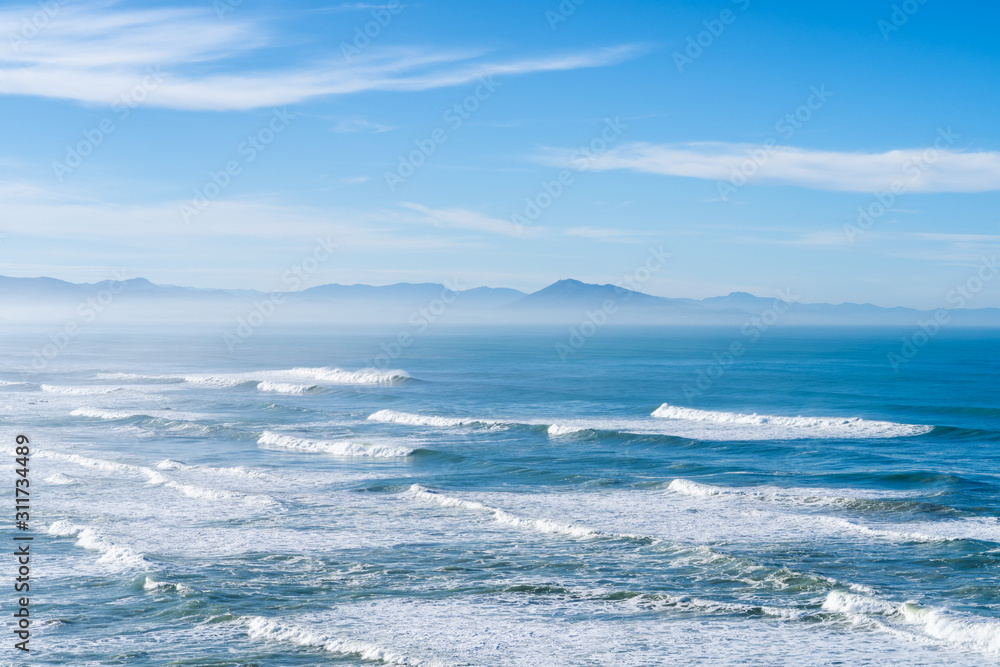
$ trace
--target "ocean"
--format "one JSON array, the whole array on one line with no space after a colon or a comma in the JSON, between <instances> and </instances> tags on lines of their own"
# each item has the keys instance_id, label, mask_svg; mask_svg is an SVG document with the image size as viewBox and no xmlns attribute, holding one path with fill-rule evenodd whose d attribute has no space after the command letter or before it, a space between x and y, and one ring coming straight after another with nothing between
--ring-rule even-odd
<instances>
[{"instance_id":1,"label":"ocean","mask_svg":"<svg viewBox=\"0 0 1000 667\"><path fill-rule=\"evenodd\" d=\"M890 359L914 332L900 329L776 328L752 338L730 328L606 328L571 343L566 328L463 328L432 330L403 340L393 330L282 331L263 328L230 353L219 334L172 329L85 332L46 357L49 331L7 327L0 336L0 394L8 501L13 515L16 435L30 438L30 527L7 535L31 536L30 664L37 665L752 665L979 665L1000 662L1000 368L1000 330L944 329L894 366ZM5 609L14 610L14 557L0 565ZM8 630L0 655L5 665L25 662Z\"/></svg>"}]
</instances>

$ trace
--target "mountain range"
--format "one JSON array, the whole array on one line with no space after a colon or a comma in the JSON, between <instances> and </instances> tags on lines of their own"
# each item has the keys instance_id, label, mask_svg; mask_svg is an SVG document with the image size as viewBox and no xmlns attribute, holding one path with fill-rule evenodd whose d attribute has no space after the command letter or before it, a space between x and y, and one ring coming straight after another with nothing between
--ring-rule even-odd
<instances>
[{"instance_id":1,"label":"mountain range","mask_svg":"<svg viewBox=\"0 0 1000 667\"><path fill-rule=\"evenodd\" d=\"M560 280L534 293L525 293L514 289L482 287L454 290L437 283L401 283L383 286L327 284L299 291L270 293L253 290L204 289L155 284L143 278L83 284L72 283L50 278L22 278L0 277L0 322L18 322L70 320L145 323L230 321L251 316L288 323L338 324L367 323L428 324L432 322L500 324L535 323L571 324L589 321L628 324L856 325L915 325L942 313L899 307L889 308L868 304L799 303L790 297L762 297L742 292L699 300L660 297L611 285L590 284L570 279ZM949 323L968 326L1000 326L1000 308L951 309L945 314Z\"/></svg>"}]
</instances>

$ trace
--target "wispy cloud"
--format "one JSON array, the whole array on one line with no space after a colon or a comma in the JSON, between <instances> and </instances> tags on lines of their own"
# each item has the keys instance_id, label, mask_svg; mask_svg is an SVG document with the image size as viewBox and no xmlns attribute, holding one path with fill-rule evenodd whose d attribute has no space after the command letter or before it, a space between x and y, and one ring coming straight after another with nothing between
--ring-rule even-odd
<instances>
[{"instance_id":1,"label":"wispy cloud","mask_svg":"<svg viewBox=\"0 0 1000 667\"><path fill-rule=\"evenodd\" d=\"M638 55L639 47L623 46L526 58L490 57L485 51L386 47L370 49L349 64L332 48L329 60L268 69L254 57L262 46L277 47L277 40L260 22L234 17L222 23L208 8L122 10L104 4L67 5L29 40L6 40L0 47L0 94L38 96L107 105L129 93L148 76L148 68L161 68L165 80L145 95L145 105L191 110L241 110L295 103L317 97L376 91L417 91L468 83L487 76L506 76L612 65ZM27 5L0 10L0 34L16 33L25 17L38 8Z\"/></svg>"},{"instance_id":2,"label":"wispy cloud","mask_svg":"<svg viewBox=\"0 0 1000 667\"><path fill-rule=\"evenodd\" d=\"M935 149L905 149L876 153L824 151L782 146L769 148L763 145L714 142L684 143L661 145L638 142L623 145L589 158L585 168L589 170L628 170L670 176L678 176L726 182L756 156L764 155L748 180L752 183L785 184L823 190L863 192L889 188L894 181L904 183L906 192L976 192L1000 190L1000 152L963 152ZM572 150L546 149L537 158L542 162L559 166L579 166L579 158Z\"/></svg>"},{"instance_id":3,"label":"wispy cloud","mask_svg":"<svg viewBox=\"0 0 1000 667\"><path fill-rule=\"evenodd\" d=\"M395 126L386 125L369 121L362 117L338 118L331 130L336 133L379 133L395 129Z\"/></svg>"},{"instance_id":4,"label":"wispy cloud","mask_svg":"<svg viewBox=\"0 0 1000 667\"><path fill-rule=\"evenodd\" d=\"M391 9L398 10L405 7L420 6L412 4L405 4L353 2L354 3L341 3L341 4L309 9L310 12L325 13L335 13L365 11L384 9Z\"/></svg>"},{"instance_id":5,"label":"wispy cloud","mask_svg":"<svg viewBox=\"0 0 1000 667\"><path fill-rule=\"evenodd\" d=\"M536 227L526 227L501 219L489 217L477 212L459 208L443 209L432 209L422 205L413 203L402 203L401 206L421 214L416 221L440 227L456 228L479 232L517 237L539 234L541 230Z\"/></svg>"}]
</instances>

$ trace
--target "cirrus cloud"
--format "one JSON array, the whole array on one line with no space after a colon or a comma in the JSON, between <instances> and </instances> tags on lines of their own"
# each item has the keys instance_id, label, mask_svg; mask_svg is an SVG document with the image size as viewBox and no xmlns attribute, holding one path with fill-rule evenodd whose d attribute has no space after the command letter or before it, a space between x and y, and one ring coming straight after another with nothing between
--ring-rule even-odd
<instances>
[{"instance_id":1,"label":"cirrus cloud","mask_svg":"<svg viewBox=\"0 0 1000 667\"><path fill-rule=\"evenodd\" d=\"M263 47L280 48L281 44L260 22L248 19L220 21L207 9L180 8L121 10L105 5L88 4L63 6L29 37L22 35L23 22L38 9L30 5L0 9L0 33L14 36L0 46L0 94L44 97L107 105L129 93L147 76L149 68L163 72L164 80L145 96L145 105L185 110L243 110L296 103L323 96L345 95L370 91L418 91L469 83L479 78L607 66L635 57L643 49L628 45L530 57L506 58L490 56L485 50L384 47L368 50L347 64L335 47L324 61L269 66L259 55Z\"/></svg>"},{"instance_id":2,"label":"cirrus cloud","mask_svg":"<svg viewBox=\"0 0 1000 667\"><path fill-rule=\"evenodd\" d=\"M924 149L900 149L876 153L831 151L745 143L699 142L664 144L632 142L590 157L584 168L591 171L626 170L669 176L676 176L728 182L736 173L744 173L750 183L785 184L820 190L863 192L889 188L894 182L902 183L907 192L979 192L1000 190L1000 152L969 152L931 147ZM538 158L541 162L563 167L579 166L577 154L569 150L545 149Z\"/></svg>"}]
</instances>

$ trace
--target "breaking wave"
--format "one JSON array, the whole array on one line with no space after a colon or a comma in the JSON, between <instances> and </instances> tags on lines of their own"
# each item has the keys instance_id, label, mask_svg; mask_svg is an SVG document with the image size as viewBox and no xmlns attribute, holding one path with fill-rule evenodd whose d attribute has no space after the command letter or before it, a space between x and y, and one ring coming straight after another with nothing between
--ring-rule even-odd
<instances>
[{"instance_id":1,"label":"breaking wave","mask_svg":"<svg viewBox=\"0 0 1000 667\"><path fill-rule=\"evenodd\" d=\"M148 559L143 555L125 547L114 543L107 539L91 528L72 523L66 520L59 520L50 525L47 531L49 535L65 537L77 537L76 545L87 550L98 551L101 555L96 562L110 565L122 569L144 569L150 566Z\"/></svg>"},{"instance_id":2,"label":"breaking wave","mask_svg":"<svg viewBox=\"0 0 1000 667\"><path fill-rule=\"evenodd\" d=\"M439 664L411 657L398 652L363 641L333 637L319 634L311 630L281 623L261 617L251 617L243 620L248 624L248 634L251 638L294 643L300 646L318 648L331 653L347 656L355 656L361 659L395 665L405 665L413 667L431 667Z\"/></svg>"},{"instance_id":3,"label":"breaking wave","mask_svg":"<svg viewBox=\"0 0 1000 667\"><path fill-rule=\"evenodd\" d=\"M294 451L314 453L323 453L338 456L385 458L410 456L415 450L411 448L356 443L347 441L337 441L315 440L286 435L270 431L265 431L258 440L259 445L279 448Z\"/></svg>"},{"instance_id":4,"label":"breaking wave","mask_svg":"<svg viewBox=\"0 0 1000 667\"><path fill-rule=\"evenodd\" d=\"M759 427L763 430L791 433L798 432L823 437L844 437L881 438L917 435L933 431L933 426L905 424L883 421L874 421L856 417L843 418L837 417L790 417L702 410L674 406L664 403L650 415L654 418L687 422L698 422L716 424L727 426L744 426Z\"/></svg>"}]
</instances>

